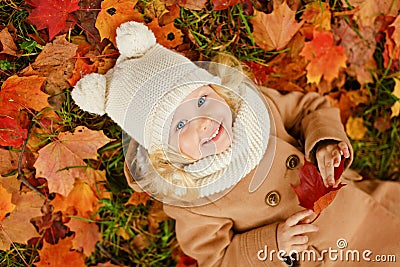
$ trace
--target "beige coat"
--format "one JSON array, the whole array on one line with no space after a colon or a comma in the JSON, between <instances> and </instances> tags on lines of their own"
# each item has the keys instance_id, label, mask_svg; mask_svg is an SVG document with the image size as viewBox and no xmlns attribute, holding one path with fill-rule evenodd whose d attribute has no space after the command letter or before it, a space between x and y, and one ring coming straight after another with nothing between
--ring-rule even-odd
<instances>
[{"instance_id":1,"label":"beige coat","mask_svg":"<svg viewBox=\"0 0 400 267\"><path fill-rule=\"evenodd\" d=\"M286 266L273 251L278 251L276 239L277 225L296 212L305 209L299 206L297 197L291 185L299 185L298 169L304 164L304 158L314 162L313 148L319 141L329 139L346 142L350 145L340 120L339 109L329 107L329 101L315 93L304 94L297 92L282 95L274 90L261 88L269 105L270 111L275 123L275 133L272 133L266 153L259 166L244 178L230 191L217 201L203 206L191 208L183 208L165 205L164 209L167 214L176 220L176 232L178 241L184 252L197 260L200 266ZM298 255L306 260L300 260L301 266L398 266L400 261L400 183L383 182L351 182L340 190L332 204L324 210L314 223L320 227L319 233L309 235L309 252ZM267 170L270 164L272 164L265 180L255 192L249 193L249 186L254 174ZM379 254L384 254L386 258L396 253L397 263L379 263L371 261ZM347 166L352 160L347 160ZM348 246L343 247L346 241Z\"/></svg>"}]
</instances>

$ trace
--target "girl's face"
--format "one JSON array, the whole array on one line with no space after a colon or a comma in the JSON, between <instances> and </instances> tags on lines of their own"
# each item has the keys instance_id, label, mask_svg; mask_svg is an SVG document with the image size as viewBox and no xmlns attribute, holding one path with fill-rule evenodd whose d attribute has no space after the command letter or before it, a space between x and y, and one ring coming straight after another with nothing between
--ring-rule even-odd
<instances>
[{"instance_id":1,"label":"girl's face","mask_svg":"<svg viewBox=\"0 0 400 267\"><path fill-rule=\"evenodd\" d=\"M207 156L220 153L226 150L232 144L232 113L226 101L221 97L209 86L203 86L198 88L191 93L183 100L175 111L170 129L169 140L169 144L179 150L179 152L196 160L203 158Z\"/></svg>"}]
</instances>

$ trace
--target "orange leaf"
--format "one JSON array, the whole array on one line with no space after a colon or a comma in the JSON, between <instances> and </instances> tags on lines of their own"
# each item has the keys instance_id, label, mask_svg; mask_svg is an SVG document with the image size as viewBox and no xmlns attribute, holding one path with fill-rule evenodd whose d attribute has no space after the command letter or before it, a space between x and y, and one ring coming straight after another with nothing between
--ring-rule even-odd
<instances>
[{"instance_id":1,"label":"orange leaf","mask_svg":"<svg viewBox=\"0 0 400 267\"><path fill-rule=\"evenodd\" d=\"M0 222L4 220L7 214L13 211L15 207L15 205L11 203L11 199L12 195L0 184Z\"/></svg>"},{"instance_id":2,"label":"orange leaf","mask_svg":"<svg viewBox=\"0 0 400 267\"><path fill-rule=\"evenodd\" d=\"M170 5L177 4L182 7L188 9L196 10L200 10L204 8L207 2L207 0L164 0L168 6Z\"/></svg>"},{"instance_id":3,"label":"orange leaf","mask_svg":"<svg viewBox=\"0 0 400 267\"><path fill-rule=\"evenodd\" d=\"M138 0L106 0L101 3L101 10L97 17L96 21L95 26L99 31L102 40L105 38L109 39L116 47L116 40L115 42L116 34L116 29L123 23L129 21L134 21L143 22L143 15L135 10L134 9Z\"/></svg>"},{"instance_id":4,"label":"orange leaf","mask_svg":"<svg viewBox=\"0 0 400 267\"><path fill-rule=\"evenodd\" d=\"M250 20L254 28L253 32L253 36L255 41L258 46L267 51L274 50L280 50L284 48L298 31L304 22L297 23L295 19L295 12L290 9L286 2L283 4L274 6L274 11L270 14L266 14L262 12L257 12L255 16L252 18Z\"/></svg>"},{"instance_id":5,"label":"orange leaf","mask_svg":"<svg viewBox=\"0 0 400 267\"><path fill-rule=\"evenodd\" d=\"M334 199L335 198L337 193L338 193L338 190L334 191L331 191L324 195L315 202L313 208L314 212L318 214L323 210L330 205L330 204Z\"/></svg>"},{"instance_id":6,"label":"orange leaf","mask_svg":"<svg viewBox=\"0 0 400 267\"><path fill-rule=\"evenodd\" d=\"M183 40L183 35L181 31L174 26L174 23L170 23L164 26L159 26L158 19L156 18L150 23L146 25L153 31L153 32L157 40L157 42L167 48L171 49L176 47L181 44L182 44Z\"/></svg>"},{"instance_id":7,"label":"orange leaf","mask_svg":"<svg viewBox=\"0 0 400 267\"><path fill-rule=\"evenodd\" d=\"M44 201L37 193L33 192L23 193L17 192L13 193L12 202L15 206L14 210L9 216L5 218L2 222L3 227L7 234L7 236L0 232L0 250L8 250L10 246L10 241L8 237L14 242L26 244L28 240L34 237L38 236L36 229L30 221L32 218L37 217L42 215L41 208L44 203Z\"/></svg>"},{"instance_id":8,"label":"orange leaf","mask_svg":"<svg viewBox=\"0 0 400 267\"><path fill-rule=\"evenodd\" d=\"M101 240L102 236L99 231L98 226L94 223L89 223L85 221L77 219L72 218L69 223L67 223L71 231L75 232L74 238L72 241L73 245L73 249L79 250L83 250L83 254L88 257L94 252L96 243Z\"/></svg>"},{"instance_id":9,"label":"orange leaf","mask_svg":"<svg viewBox=\"0 0 400 267\"><path fill-rule=\"evenodd\" d=\"M300 54L310 61L307 67L307 79L309 83L316 82L318 85L323 77L327 82L331 82L335 77L338 77L340 69L346 67L346 56L344 52L344 48L337 46L335 46L333 37L330 32L324 32L314 31L314 39L310 42L305 43L304 47Z\"/></svg>"},{"instance_id":10,"label":"orange leaf","mask_svg":"<svg viewBox=\"0 0 400 267\"><path fill-rule=\"evenodd\" d=\"M50 192L56 192L65 196L72 190L75 178L84 176L84 166L86 166L84 159L97 159L97 149L103 146L111 140L104 135L102 131L93 131L81 126L80 126L75 129L74 133L64 132L59 134L58 139L42 148L38 151L39 156L34 165L37 172L37 177L42 177L47 179Z\"/></svg>"},{"instance_id":11,"label":"orange leaf","mask_svg":"<svg viewBox=\"0 0 400 267\"><path fill-rule=\"evenodd\" d=\"M84 75L92 73L97 71L98 60L96 63L90 64L87 63L87 60L78 57L77 61L76 59L75 65L72 76L69 78L67 80L71 86L75 86L76 84Z\"/></svg>"},{"instance_id":12,"label":"orange leaf","mask_svg":"<svg viewBox=\"0 0 400 267\"><path fill-rule=\"evenodd\" d=\"M14 119L7 117L0 117L0 146L6 146L19 147L22 145L26 138L27 134L27 130L20 127Z\"/></svg>"},{"instance_id":13,"label":"orange leaf","mask_svg":"<svg viewBox=\"0 0 400 267\"><path fill-rule=\"evenodd\" d=\"M43 248L39 251L40 261L34 264L38 267L59 266L68 266L81 267L85 267L84 256L80 253L70 249L74 246L72 241L73 237L68 237L60 241L54 245L49 244L45 242L43 244Z\"/></svg>"},{"instance_id":14,"label":"orange leaf","mask_svg":"<svg viewBox=\"0 0 400 267\"><path fill-rule=\"evenodd\" d=\"M94 192L91 187L87 184L79 180L77 180L69 194L65 197L57 194L55 198L51 202L54 208L54 212L62 211L65 216L78 214L76 215L84 218L89 218L97 211L99 206L98 201L99 200Z\"/></svg>"},{"instance_id":15,"label":"orange leaf","mask_svg":"<svg viewBox=\"0 0 400 267\"><path fill-rule=\"evenodd\" d=\"M149 228L149 232L153 234L157 233L158 231L159 223L160 223L169 219L168 215L164 212L162 203L156 200L155 199L152 203L148 216Z\"/></svg>"},{"instance_id":16,"label":"orange leaf","mask_svg":"<svg viewBox=\"0 0 400 267\"><path fill-rule=\"evenodd\" d=\"M47 101L48 95L41 91L42 85L46 78L37 76L21 77L15 75L10 77L3 83L0 94L0 106L9 104L7 102L13 102L19 105L19 109L26 108L30 108L40 112L44 108L49 106Z\"/></svg>"},{"instance_id":17,"label":"orange leaf","mask_svg":"<svg viewBox=\"0 0 400 267\"><path fill-rule=\"evenodd\" d=\"M150 195L145 192L134 192L131 196L129 200L124 204L127 205L133 205L137 206L140 204L146 205L147 201L150 199Z\"/></svg>"}]
</instances>

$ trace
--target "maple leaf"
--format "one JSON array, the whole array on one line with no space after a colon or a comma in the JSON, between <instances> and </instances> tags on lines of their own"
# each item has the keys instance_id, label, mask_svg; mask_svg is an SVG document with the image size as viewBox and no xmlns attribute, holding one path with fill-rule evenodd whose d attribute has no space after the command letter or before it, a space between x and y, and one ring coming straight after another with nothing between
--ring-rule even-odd
<instances>
[{"instance_id":1,"label":"maple leaf","mask_svg":"<svg viewBox=\"0 0 400 267\"><path fill-rule=\"evenodd\" d=\"M7 217L1 223L6 233L6 235L0 232L0 250L8 250L10 246L10 241L26 244L28 240L39 235L30 220L41 215L41 208L44 202L44 201L37 193L33 192L23 193L16 192L12 194L12 202L15 206L14 211Z\"/></svg>"},{"instance_id":2,"label":"maple leaf","mask_svg":"<svg viewBox=\"0 0 400 267\"><path fill-rule=\"evenodd\" d=\"M66 22L69 16L69 14L79 9L79 4L80 0L33 0L35 7L30 13L28 20L29 21L36 26L38 30L47 28L49 31L49 36L50 40L54 38L58 33L67 27L67 23Z\"/></svg>"},{"instance_id":3,"label":"maple leaf","mask_svg":"<svg viewBox=\"0 0 400 267\"><path fill-rule=\"evenodd\" d=\"M48 181L48 185L50 192L55 192L65 196L67 196L72 189L76 178L84 175L84 168L86 164L83 159L97 159L97 149L111 141L111 140L104 135L102 131L93 131L81 126L80 126L75 129L74 133L65 132L61 132L56 140L42 148L38 151L39 155L37 160L34 165L36 169L38 177L43 177Z\"/></svg>"},{"instance_id":4,"label":"maple leaf","mask_svg":"<svg viewBox=\"0 0 400 267\"><path fill-rule=\"evenodd\" d=\"M339 184L336 188L330 187L325 187L323 180L317 169L315 165L305 160L304 166L299 170L300 184L297 186L291 185L299 199L300 205L305 208L314 210L314 212L321 212L323 208L327 207L334 198L335 197L330 196L330 198L325 196L330 192L336 191L340 189L344 184ZM343 172L345 159L343 157L339 167L334 169L334 176L336 182L340 177Z\"/></svg>"},{"instance_id":5,"label":"maple leaf","mask_svg":"<svg viewBox=\"0 0 400 267\"><path fill-rule=\"evenodd\" d=\"M98 30L100 34L102 40L106 38L110 40L116 48L116 30L123 22L131 21L144 22L143 15L135 10L134 9L138 0L106 0L101 3L101 10L98 15L96 21L95 26Z\"/></svg>"},{"instance_id":6,"label":"maple leaf","mask_svg":"<svg viewBox=\"0 0 400 267\"><path fill-rule=\"evenodd\" d=\"M99 200L95 193L89 185L85 183L80 180L77 180L73 188L68 195L69 196L64 196L57 194L55 198L50 202L54 208L54 212L61 211L65 216L73 215L77 215L84 218L89 218L97 211L99 206L98 202Z\"/></svg>"},{"instance_id":7,"label":"maple leaf","mask_svg":"<svg viewBox=\"0 0 400 267\"><path fill-rule=\"evenodd\" d=\"M213 4L213 10L224 10L241 2L239 1L241 0L212 0Z\"/></svg>"},{"instance_id":8,"label":"maple leaf","mask_svg":"<svg viewBox=\"0 0 400 267\"><path fill-rule=\"evenodd\" d=\"M76 233L72 241L73 245L73 249L79 250L83 250L83 254L88 257L94 252L96 243L101 240L102 236L99 231L99 227L94 223L89 223L85 221L79 219L71 218L70 222L67 223L71 231Z\"/></svg>"},{"instance_id":9,"label":"maple leaf","mask_svg":"<svg viewBox=\"0 0 400 267\"><path fill-rule=\"evenodd\" d=\"M0 94L0 106L7 105L11 102L19 106L19 109L26 108L30 108L39 111L50 105L47 103L48 95L41 91L42 84L47 79L44 77L35 76L23 77L18 77L16 74L10 77L3 83Z\"/></svg>"},{"instance_id":10,"label":"maple leaf","mask_svg":"<svg viewBox=\"0 0 400 267\"><path fill-rule=\"evenodd\" d=\"M22 128L18 125L14 119L7 117L0 117L0 146L5 146L20 147L23 143L27 136L27 130Z\"/></svg>"},{"instance_id":11,"label":"maple leaf","mask_svg":"<svg viewBox=\"0 0 400 267\"><path fill-rule=\"evenodd\" d=\"M67 238L60 240L57 244L53 245L44 242L41 250L39 250L40 261L35 263L36 267L61 266L85 267L84 257L83 254L73 250L71 250L73 246L73 241L72 241L74 237L67 237Z\"/></svg>"},{"instance_id":12,"label":"maple leaf","mask_svg":"<svg viewBox=\"0 0 400 267\"><path fill-rule=\"evenodd\" d=\"M150 195L145 192L134 192L129 199L125 204L126 205L133 205L137 206L140 204L146 205L147 201L150 199Z\"/></svg>"},{"instance_id":13,"label":"maple leaf","mask_svg":"<svg viewBox=\"0 0 400 267\"><path fill-rule=\"evenodd\" d=\"M0 33L0 42L2 46L2 51L1 49L0 54L7 54L13 56L18 56L17 51L18 49L11 35L8 30L8 28L4 28Z\"/></svg>"},{"instance_id":14,"label":"maple leaf","mask_svg":"<svg viewBox=\"0 0 400 267\"><path fill-rule=\"evenodd\" d=\"M7 191L1 184L0 187L0 222L4 220L7 214L13 211L15 207L15 205L11 203L12 194Z\"/></svg>"},{"instance_id":15,"label":"maple leaf","mask_svg":"<svg viewBox=\"0 0 400 267\"><path fill-rule=\"evenodd\" d=\"M392 91L393 97L394 95L397 99L396 102L392 105L391 109L392 115L391 113L391 118L399 116L400 112L400 80L398 79L394 79L395 81L395 85L393 93Z\"/></svg>"},{"instance_id":16,"label":"maple leaf","mask_svg":"<svg viewBox=\"0 0 400 267\"><path fill-rule=\"evenodd\" d=\"M276 50L280 50L284 48L298 31L303 24L303 22L297 23L295 19L295 12L290 9L286 2L280 5L275 5L273 12L270 14L266 14L262 12L257 12L255 16L250 19L254 29L252 35L253 33L254 40L258 46L267 51Z\"/></svg>"},{"instance_id":17,"label":"maple leaf","mask_svg":"<svg viewBox=\"0 0 400 267\"><path fill-rule=\"evenodd\" d=\"M300 54L310 61L307 67L307 81L310 83L314 82L319 84L322 78L331 83L335 77L338 77L340 69L346 67L346 60L347 58L344 52L344 47L335 46L333 37L330 32L326 32L314 31L314 37L312 41L306 42L304 47Z\"/></svg>"},{"instance_id":18,"label":"maple leaf","mask_svg":"<svg viewBox=\"0 0 400 267\"><path fill-rule=\"evenodd\" d=\"M320 2L312 2L308 4L307 4L301 18L306 22L311 23L317 28L320 28L327 31L331 30L331 12L328 3Z\"/></svg>"},{"instance_id":19,"label":"maple leaf","mask_svg":"<svg viewBox=\"0 0 400 267\"><path fill-rule=\"evenodd\" d=\"M152 203L148 216L149 227L149 231L152 235L158 232L159 223L160 223L169 219L169 216L164 212L162 203L156 200L155 199Z\"/></svg>"},{"instance_id":20,"label":"maple leaf","mask_svg":"<svg viewBox=\"0 0 400 267\"><path fill-rule=\"evenodd\" d=\"M164 26L159 26L158 19L156 18L150 23L146 25L153 31L153 32L155 36L158 43L170 49L174 48L183 43L183 35L181 31L174 26L174 22Z\"/></svg>"},{"instance_id":21,"label":"maple leaf","mask_svg":"<svg viewBox=\"0 0 400 267\"><path fill-rule=\"evenodd\" d=\"M67 80L71 86L75 86L76 84L84 75L92 73L97 71L97 67L98 63L88 64L87 60L83 59L80 57L78 57L75 63L75 65L72 76L69 78Z\"/></svg>"},{"instance_id":22,"label":"maple leaf","mask_svg":"<svg viewBox=\"0 0 400 267\"><path fill-rule=\"evenodd\" d=\"M207 0L164 0L165 2L168 6L170 5L177 4L182 7L187 9L196 10L200 10L204 8L207 2Z\"/></svg>"}]
</instances>

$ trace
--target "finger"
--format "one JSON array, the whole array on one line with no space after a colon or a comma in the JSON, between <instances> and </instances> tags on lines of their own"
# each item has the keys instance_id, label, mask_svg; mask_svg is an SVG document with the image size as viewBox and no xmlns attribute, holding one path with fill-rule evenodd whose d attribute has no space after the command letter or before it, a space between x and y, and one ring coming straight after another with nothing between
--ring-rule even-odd
<instances>
[{"instance_id":1,"label":"finger","mask_svg":"<svg viewBox=\"0 0 400 267\"><path fill-rule=\"evenodd\" d=\"M325 186L327 187L326 180L325 182L326 178L326 170L324 156L323 157L322 153L320 153L316 155L317 161L317 162L319 169L321 175Z\"/></svg>"},{"instance_id":2,"label":"finger","mask_svg":"<svg viewBox=\"0 0 400 267\"><path fill-rule=\"evenodd\" d=\"M334 167L339 167L341 161L341 157L340 153L338 149L336 149L332 151L333 163Z\"/></svg>"},{"instance_id":3,"label":"finger","mask_svg":"<svg viewBox=\"0 0 400 267\"><path fill-rule=\"evenodd\" d=\"M308 247L308 245L306 244L302 245L293 245L291 249L291 251L294 251L301 252L307 249Z\"/></svg>"},{"instance_id":4,"label":"finger","mask_svg":"<svg viewBox=\"0 0 400 267\"><path fill-rule=\"evenodd\" d=\"M316 232L320 229L315 225L311 224L300 224L298 225L293 226L288 230L287 234L292 236L301 235L308 233Z\"/></svg>"},{"instance_id":5,"label":"finger","mask_svg":"<svg viewBox=\"0 0 400 267\"><path fill-rule=\"evenodd\" d=\"M299 235L297 236L293 236L290 241L292 245L302 245L307 244L308 240L308 237L304 235Z\"/></svg>"},{"instance_id":6,"label":"finger","mask_svg":"<svg viewBox=\"0 0 400 267\"><path fill-rule=\"evenodd\" d=\"M348 146L345 142L341 142L338 144L338 148L339 147L341 152L345 158L349 158L350 156L350 151Z\"/></svg>"},{"instance_id":7,"label":"finger","mask_svg":"<svg viewBox=\"0 0 400 267\"><path fill-rule=\"evenodd\" d=\"M325 155L325 177L326 183L325 181L325 186L333 186L335 182L334 179L334 166L333 161L334 161L332 156L327 155L326 157Z\"/></svg>"},{"instance_id":8,"label":"finger","mask_svg":"<svg viewBox=\"0 0 400 267\"><path fill-rule=\"evenodd\" d=\"M292 226L297 225L300 221L304 219L308 216L312 214L314 212L311 210L305 210L298 212L289 217L286 221L286 225L288 226Z\"/></svg>"}]
</instances>

